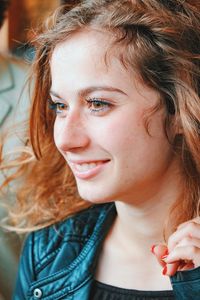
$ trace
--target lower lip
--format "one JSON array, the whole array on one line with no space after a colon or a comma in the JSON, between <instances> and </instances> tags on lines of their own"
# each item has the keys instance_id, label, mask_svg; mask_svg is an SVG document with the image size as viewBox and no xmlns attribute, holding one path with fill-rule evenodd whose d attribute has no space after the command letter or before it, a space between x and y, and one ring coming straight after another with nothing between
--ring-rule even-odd
<instances>
[{"instance_id":1,"label":"lower lip","mask_svg":"<svg viewBox=\"0 0 200 300\"><path fill-rule=\"evenodd\" d=\"M76 169L72 167L73 173L75 176L76 177L80 179L89 179L94 177L100 173L103 169L105 166L109 161L106 161L99 164L95 167L89 170L82 172L78 172L80 171L74 170Z\"/></svg>"}]
</instances>

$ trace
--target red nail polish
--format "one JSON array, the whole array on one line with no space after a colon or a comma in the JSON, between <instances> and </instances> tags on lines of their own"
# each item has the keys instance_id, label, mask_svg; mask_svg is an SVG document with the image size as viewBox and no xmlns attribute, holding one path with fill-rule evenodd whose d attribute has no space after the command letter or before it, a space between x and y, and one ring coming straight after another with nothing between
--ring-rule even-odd
<instances>
[{"instance_id":1,"label":"red nail polish","mask_svg":"<svg viewBox=\"0 0 200 300\"><path fill-rule=\"evenodd\" d=\"M156 246L157 245L152 245L151 250L151 251L154 255L154 250Z\"/></svg>"},{"instance_id":2,"label":"red nail polish","mask_svg":"<svg viewBox=\"0 0 200 300\"><path fill-rule=\"evenodd\" d=\"M166 265L163 269L162 274L165 275L166 275L167 271L167 267Z\"/></svg>"},{"instance_id":3,"label":"red nail polish","mask_svg":"<svg viewBox=\"0 0 200 300\"><path fill-rule=\"evenodd\" d=\"M164 257L164 255L167 256L169 254L168 249L166 249L163 255Z\"/></svg>"},{"instance_id":4,"label":"red nail polish","mask_svg":"<svg viewBox=\"0 0 200 300\"><path fill-rule=\"evenodd\" d=\"M161 258L162 260L166 258L167 258L168 255L163 255Z\"/></svg>"}]
</instances>

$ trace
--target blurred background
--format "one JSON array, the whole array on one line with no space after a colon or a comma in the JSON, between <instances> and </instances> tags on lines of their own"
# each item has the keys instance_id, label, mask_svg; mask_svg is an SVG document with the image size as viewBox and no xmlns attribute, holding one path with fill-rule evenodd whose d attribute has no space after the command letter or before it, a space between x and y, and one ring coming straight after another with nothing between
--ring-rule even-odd
<instances>
[{"instance_id":1,"label":"blurred background","mask_svg":"<svg viewBox=\"0 0 200 300\"><path fill-rule=\"evenodd\" d=\"M30 111L31 95L26 87L28 76L30 70L31 62L34 56L34 49L30 47L29 41L33 39L35 30L47 17L51 12L55 11L58 6L65 3L70 3L75 4L80 0L0 0L0 139L6 133L11 131L12 135L7 139L3 149L3 155L20 147L26 145L25 125ZM17 273L20 253L23 245L24 237L10 232L2 227L0 227L0 300L9 300L13 297ZM14 201L16 196L12 191L12 185L6 194L0 191L0 222L7 216L4 206L7 202ZM5 174L0 172L0 185L5 181ZM23 132L19 131L20 128L19 123L23 128Z\"/></svg>"},{"instance_id":2,"label":"blurred background","mask_svg":"<svg viewBox=\"0 0 200 300\"><path fill-rule=\"evenodd\" d=\"M54 10L60 5L61 1L57 0L11 0L10 5L8 10L8 14L3 26L0 32L0 52L6 52L10 51L18 56L23 56L25 50L28 50L28 45L27 43L32 37L35 26L36 27L45 19L50 12Z\"/></svg>"}]
</instances>

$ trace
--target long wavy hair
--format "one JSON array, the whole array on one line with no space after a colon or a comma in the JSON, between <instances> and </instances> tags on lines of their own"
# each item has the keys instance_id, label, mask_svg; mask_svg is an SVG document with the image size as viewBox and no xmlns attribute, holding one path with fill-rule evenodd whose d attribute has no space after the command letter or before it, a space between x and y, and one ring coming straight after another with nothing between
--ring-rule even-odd
<instances>
[{"instance_id":1,"label":"long wavy hair","mask_svg":"<svg viewBox=\"0 0 200 300\"><path fill-rule=\"evenodd\" d=\"M199 56L200 34L200 2L191 0L87 0L73 6L65 5L59 8L45 23L35 42L36 54L33 69L34 92L30 116L28 139L26 145L32 152L31 157L28 151L24 151L16 161L9 164L3 164L2 169L18 166L17 173L7 178L3 186L6 187L10 180L23 177L22 183L18 191L16 204L10 212L10 216L18 231L23 230L28 231L47 226L63 219L91 205L78 196L74 178L64 159L55 147L53 139L53 129L55 116L48 106L49 93L51 84L50 63L52 53L56 45L66 40L75 33L86 28L91 28L111 32L116 39L111 47L123 47L124 51L120 51L120 59L125 68L133 69L144 83L160 93L160 104L166 107L166 118L165 123L166 135L170 126L170 121L173 117L181 129L170 142L181 162L185 182L181 198L177 199L171 209L170 217L171 225L174 228L182 222L199 215L200 191L200 84L199 78L200 68Z\"/></svg>"}]
</instances>

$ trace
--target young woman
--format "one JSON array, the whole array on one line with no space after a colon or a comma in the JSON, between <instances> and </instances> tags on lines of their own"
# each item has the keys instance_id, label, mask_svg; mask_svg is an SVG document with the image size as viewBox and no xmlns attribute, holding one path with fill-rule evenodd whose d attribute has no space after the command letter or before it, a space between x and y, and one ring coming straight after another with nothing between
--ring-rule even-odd
<instances>
[{"instance_id":1,"label":"young woman","mask_svg":"<svg viewBox=\"0 0 200 300\"><path fill-rule=\"evenodd\" d=\"M22 173L25 179L18 193L18 205L13 220L19 230L33 231L27 239L22 254L14 299L91 299L95 300L130 299L200 299L200 226L199 211L200 189L200 131L199 66L200 25L198 1L135 0L131 1L87 0L72 8L66 5L53 15L38 38L37 53L34 69L35 90L30 120L30 143L35 154L30 160L24 155L20 158L22 164L16 176Z\"/></svg>"}]
</instances>

